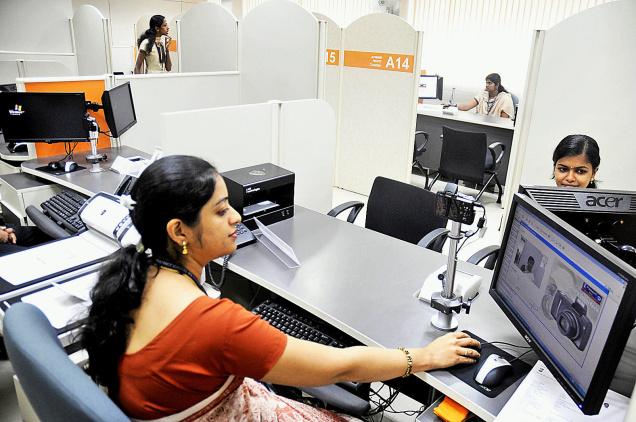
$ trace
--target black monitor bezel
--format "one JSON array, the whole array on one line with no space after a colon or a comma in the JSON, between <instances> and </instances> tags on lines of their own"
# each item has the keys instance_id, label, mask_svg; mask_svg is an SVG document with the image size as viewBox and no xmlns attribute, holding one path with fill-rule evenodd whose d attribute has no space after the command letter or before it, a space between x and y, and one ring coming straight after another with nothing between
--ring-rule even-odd
<instances>
[{"instance_id":1,"label":"black monitor bezel","mask_svg":"<svg viewBox=\"0 0 636 422\"><path fill-rule=\"evenodd\" d=\"M436 79L436 95L433 97L422 97L418 96L418 99L435 99L442 100L443 94L443 78L438 75L419 75L418 80L418 90L419 88L419 78L424 77L435 77Z\"/></svg>"},{"instance_id":2,"label":"black monitor bezel","mask_svg":"<svg viewBox=\"0 0 636 422\"><path fill-rule=\"evenodd\" d=\"M543 207L524 195L515 194L513 198L489 292L491 296L500 308L521 334L568 394L586 415L597 414L602 405L631 332L636 316L636 271L590 240L573 227ZM593 375L585 397L582 397L576 389L572 387L550 357L541 349L536 340L526 329L498 293L496 287L516 210L519 204L579 247L585 252L591 254L603 265L617 274L627 282L626 288L618 309L623 312L617 316L612 325L604 348L601 354L598 365Z\"/></svg>"},{"instance_id":3,"label":"black monitor bezel","mask_svg":"<svg viewBox=\"0 0 636 422\"><path fill-rule=\"evenodd\" d=\"M84 124L86 135L82 137L52 137L30 138L7 138L5 131L2 131L6 143L17 143L21 142L40 143L49 143L76 142L90 142L88 125ZM84 92L8 92L4 92L0 95L19 96L23 95L32 96L60 97L63 96L80 96L84 108L84 112L86 111L85 107L86 101Z\"/></svg>"},{"instance_id":4,"label":"black monitor bezel","mask_svg":"<svg viewBox=\"0 0 636 422\"><path fill-rule=\"evenodd\" d=\"M136 112L134 104L130 82L126 82L103 92L101 98L105 119L111 133L111 137L117 138L119 137L137 123ZM126 89L129 96L133 114L134 117L131 123L122 128L116 127L115 120L112 111L111 92L121 89Z\"/></svg>"}]
</instances>

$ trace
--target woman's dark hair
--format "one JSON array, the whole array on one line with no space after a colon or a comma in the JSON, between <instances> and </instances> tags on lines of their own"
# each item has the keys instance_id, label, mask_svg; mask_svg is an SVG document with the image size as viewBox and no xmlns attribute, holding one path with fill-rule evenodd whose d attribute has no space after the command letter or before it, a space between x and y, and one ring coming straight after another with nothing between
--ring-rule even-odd
<instances>
[{"instance_id":1,"label":"woman's dark hair","mask_svg":"<svg viewBox=\"0 0 636 422\"><path fill-rule=\"evenodd\" d=\"M561 140L555 149L552 158L554 167L561 158L568 157L584 154L589 163L591 164L594 171L596 171L600 164L600 150L596 141L592 138L590 136L578 134L573 134L565 137ZM591 188L596 188L596 183L593 181L587 186Z\"/></svg>"},{"instance_id":2,"label":"woman's dark hair","mask_svg":"<svg viewBox=\"0 0 636 422\"><path fill-rule=\"evenodd\" d=\"M499 94L501 92L508 92L501 83L501 76L497 73L492 73L488 75L487 75L485 79L490 81L497 85Z\"/></svg>"},{"instance_id":3,"label":"woman's dark hair","mask_svg":"<svg viewBox=\"0 0 636 422\"><path fill-rule=\"evenodd\" d=\"M179 264L180 257L178 245L170 239L166 231L166 224L176 217L192 228L198 224L201 209L210 199L214 193L217 170L208 162L196 157L175 155L166 157L152 163L141 175L133 187L131 197L136 203L130 213L133 222L140 235L144 247L151 250L151 256L135 246L129 246L116 251L101 271L98 282L91 292L92 303L87 321L81 333L81 343L89 355L88 374L98 383L108 388L109 395L117 402L119 390L118 364L126 348L128 335L133 320L129 314L140 306L148 271L157 258Z\"/></svg>"},{"instance_id":4,"label":"woman's dark hair","mask_svg":"<svg viewBox=\"0 0 636 422\"><path fill-rule=\"evenodd\" d=\"M161 15L153 15L149 22L149 27L138 39L137 44L139 48L144 39L148 39L148 42L145 51L148 55L150 53L153 45L154 45L157 32L156 29L157 27L161 27L165 19L165 17Z\"/></svg>"}]
</instances>

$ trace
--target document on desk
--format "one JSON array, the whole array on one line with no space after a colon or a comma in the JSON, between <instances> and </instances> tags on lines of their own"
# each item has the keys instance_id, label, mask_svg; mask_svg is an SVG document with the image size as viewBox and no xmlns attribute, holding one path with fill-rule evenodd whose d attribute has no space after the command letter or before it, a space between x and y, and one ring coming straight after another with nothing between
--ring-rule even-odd
<instances>
[{"instance_id":1,"label":"document on desk","mask_svg":"<svg viewBox=\"0 0 636 422\"><path fill-rule=\"evenodd\" d=\"M581 412L542 362L538 361L500 412L494 422L542 421L551 422L589 422L593 421L614 422L623 422L629 403L629 398L609 390L599 415L587 416Z\"/></svg>"},{"instance_id":2,"label":"document on desk","mask_svg":"<svg viewBox=\"0 0 636 422\"><path fill-rule=\"evenodd\" d=\"M34 247L20 252L0 257L0 277L12 285L19 285L45 277L49 275L58 273L90 263L105 257L117 249L115 243L102 241L88 230L80 235Z\"/></svg>"},{"instance_id":3,"label":"document on desk","mask_svg":"<svg viewBox=\"0 0 636 422\"><path fill-rule=\"evenodd\" d=\"M26 296L22 298L23 302L29 303L39 308L49 320L53 327L60 329L74 322L86 318L88 309L91 303L89 295L91 290L97 282L98 276L98 272L96 271L59 284L54 283L51 287Z\"/></svg>"}]
</instances>

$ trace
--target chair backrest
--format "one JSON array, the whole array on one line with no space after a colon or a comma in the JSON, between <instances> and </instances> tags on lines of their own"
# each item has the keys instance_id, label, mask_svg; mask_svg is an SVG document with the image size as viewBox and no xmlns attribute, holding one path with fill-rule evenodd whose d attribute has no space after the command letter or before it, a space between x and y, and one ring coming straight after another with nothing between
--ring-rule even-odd
<instances>
[{"instance_id":1,"label":"chair backrest","mask_svg":"<svg viewBox=\"0 0 636 422\"><path fill-rule=\"evenodd\" d=\"M462 180L474 183L483 183L487 148L487 135L484 133L459 131L443 125L443 138L439 169L438 170L441 176L447 179L454 180Z\"/></svg>"},{"instance_id":2,"label":"chair backrest","mask_svg":"<svg viewBox=\"0 0 636 422\"><path fill-rule=\"evenodd\" d=\"M365 227L411 243L417 244L421 238L435 228L445 227L448 219L435 215L435 194L427 190L405 183L382 177L376 177L373 184L368 200Z\"/></svg>"},{"instance_id":3,"label":"chair backrest","mask_svg":"<svg viewBox=\"0 0 636 422\"><path fill-rule=\"evenodd\" d=\"M39 419L45 421L68 421L72 420L99 421L130 421L126 416L92 380L76 365L70 360L58 339L55 331L44 314L35 306L24 303L17 303L7 310L4 320L4 334L6 346L10 360L24 390Z\"/></svg>"}]
</instances>

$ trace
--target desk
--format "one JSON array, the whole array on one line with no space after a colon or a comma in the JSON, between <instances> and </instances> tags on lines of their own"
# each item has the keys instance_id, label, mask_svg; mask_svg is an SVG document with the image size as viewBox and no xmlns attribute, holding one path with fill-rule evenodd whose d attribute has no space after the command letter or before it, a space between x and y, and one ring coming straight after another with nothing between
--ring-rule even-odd
<instances>
[{"instance_id":1,"label":"desk","mask_svg":"<svg viewBox=\"0 0 636 422\"><path fill-rule=\"evenodd\" d=\"M423 105L417 105L417 117L416 130L426 131L429 135L429 143L426 151L420 159L424 167L435 170L439 167L441 152L441 144L442 126L446 125L458 130L486 133L488 144L495 142L502 142L507 148L499 172L501 183L505 185L514 129L513 122L507 118L478 114L473 111L460 111L455 115L443 114L441 106Z\"/></svg>"},{"instance_id":2,"label":"desk","mask_svg":"<svg viewBox=\"0 0 636 422\"><path fill-rule=\"evenodd\" d=\"M443 334L430 326L430 319L434 312L431 306L420 301L414 297L427 275L447 262L445 256L364 228L297 206L294 217L268 226L280 237L292 246L301 263L300 268L288 269L271 254L262 244L258 243L238 250L229 262L229 269L305 309L364 344L389 348L424 345ZM473 304L470 315L460 314L460 329L468 329L488 341L497 340L520 344L526 343L488 294L492 272L460 261L459 268L482 276L483 280L479 296ZM520 380L494 399L488 398L445 371L416 374L433 387L456 400L485 420L493 420L519 384Z\"/></svg>"},{"instance_id":3,"label":"desk","mask_svg":"<svg viewBox=\"0 0 636 422\"><path fill-rule=\"evenodd\" d=\"M34 158L27 152L21 152L13 153L8 150L7 143L5 143L1 132L0 135L0 174L7 174L16 173L20 172L20 162Z\"/></svg>"},{"instance_id":4,"label":"desk","mask_svg":"<svg viewBox=\"0 0 636 422\"><path fill-rule=\"evenodd\" d=\"M148 154L130 147L123 146L103 149L97 149L98 153L107 154L108 160L100 164L105 171L98 173L89 173L90 164L86 162L86 155L90 154L90 151L78 152L73 154L74 161L86 168L78 171L58 175L38 170L36 169L40 167L45 166L52 161L58 161L64 158L64 155L47 157L26 161L22 163L22 171L53 182L91 197L96 192L102 191L113 193L123 178L124 176L109 170L116 157L120 155L125 157L140 156L149 158Z\"/></svg>"}]
</instances>

